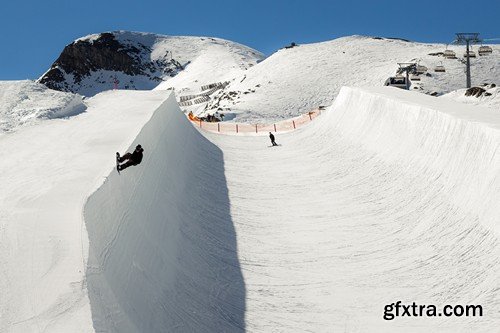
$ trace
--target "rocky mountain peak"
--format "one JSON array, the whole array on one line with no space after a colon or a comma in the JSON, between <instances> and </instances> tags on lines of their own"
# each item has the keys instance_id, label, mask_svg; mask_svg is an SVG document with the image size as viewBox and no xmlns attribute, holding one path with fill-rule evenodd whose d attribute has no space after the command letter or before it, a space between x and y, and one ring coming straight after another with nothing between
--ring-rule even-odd
<instances>
[{"instance_id":1,"label":"rocky mountain peak","mask_svg":"<svg viewBox=\"0 0 500 333\"><path fill-rule=\"evenodd\" d=\"M51 68L37 81L52 89L89 95L107 89L94 89L100 85L107 85L109 90L117 80L121 80L123 88L136 89L149 89L161 82L163 77L176 75L178 71L182 70L183 66L166 51L164 56L153 60L151 57L152 47L138 39L118 39L119 33L106 32L97 35L93 35L79 39L66 46ZM125 80L131 77L136 77L140 76L140 80ZM141 85L134 81L141 81Z\"/></svg>"}]
</instances>

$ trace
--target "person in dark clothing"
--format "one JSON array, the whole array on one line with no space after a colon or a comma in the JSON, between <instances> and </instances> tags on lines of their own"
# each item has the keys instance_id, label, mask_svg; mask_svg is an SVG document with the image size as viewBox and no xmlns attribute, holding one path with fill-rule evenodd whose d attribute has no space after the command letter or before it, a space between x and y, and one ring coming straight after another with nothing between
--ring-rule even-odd
<instances>
[{"instance_id":1,"label":"person in dark clothing","mask_svg":"<svg viewBox=\"0 0 500 333\"><path fill-rule=\"evenodd\" d=\"M269 136L271 140L272 146L276 146L279 145L275 142L275 138L274 135L270 132L269 131Z\"/></svg>"},{"instance_id":2,"label":"person in dark clothing","mask_svg":"<svg viewBox=\"0 0 500 333\"><path fill-rule=\"evenodd\" d=\"M130 166L134 166L140 164L142 160L143 156L143 151L144 151L140 144L136 146L136 148L133 153L127 153L123 156L120 157L118 152L117 155L117 159L119 163L126 162L124 163L119 165L118 168L119 171L123 170L129 167Z\"/></svg>"}]
</instances>

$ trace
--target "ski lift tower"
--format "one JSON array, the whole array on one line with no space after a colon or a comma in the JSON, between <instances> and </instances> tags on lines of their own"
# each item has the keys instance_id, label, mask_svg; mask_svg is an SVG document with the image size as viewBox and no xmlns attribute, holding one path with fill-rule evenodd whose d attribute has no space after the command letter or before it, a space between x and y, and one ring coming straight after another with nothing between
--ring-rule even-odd
<instances>
[{"instance_id":1,"label":"ski lift tower","mask_svg":"<svg viewBox=\"0 0 500 333\"><path fill-rule=\"evenodd\" d=\"M466 45L466 82L467 88L471 88L471 82L470 63L470 59L469 48L470 44L479 43L482 41L479 38L479 33L456 33L456 40L453 42L456 44Z\"/></svg>"},{"instance_id":2,"label":"ski lift tower","mask_svg":"<svg viewBox=\"0 0 500 333\"><path fill-rule=\"evenodd\" d=\"M416 73L417 65L416 63L398 63L399 67L398 73L401 73L405 72L406 78L405 83L406 81L406 90L409 90L410 87L409 72Z\"/></svg>"}]
</instances>

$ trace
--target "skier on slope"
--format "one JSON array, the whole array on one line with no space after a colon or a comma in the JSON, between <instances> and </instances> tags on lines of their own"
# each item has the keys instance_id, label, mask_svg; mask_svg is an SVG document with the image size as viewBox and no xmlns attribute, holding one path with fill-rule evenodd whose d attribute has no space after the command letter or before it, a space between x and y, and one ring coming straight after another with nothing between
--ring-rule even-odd
<instances>
[{"instance_id":1,"label":"skier on slope","mask_svg":"<svg viewBox=\"0 0 500 333\"><path fill-rule=\"evenodd\" d=\"M118 152L116 153L118 166L117 164L117 167L118 171L120 171L127 168L127 167L137 165L141 163L143 156L143 151L144 151L140 144L136 146L136 148L133 153L127 153L123 156L121 158ZM126 162L122 164L118 164L123 162L126 161Z\"/></svg>"},{"instance_id":2,"label":"skier on slope","mask_svg":"<svg viewBox=\"0 0 500 333\"><path fill-rule=\"evenodd\" d=\"M269 132L269 136L272 144L272 146L277 146L279 145L275 142L275 138L274 135L270 132Z\"/></svg>"}]
</instances>

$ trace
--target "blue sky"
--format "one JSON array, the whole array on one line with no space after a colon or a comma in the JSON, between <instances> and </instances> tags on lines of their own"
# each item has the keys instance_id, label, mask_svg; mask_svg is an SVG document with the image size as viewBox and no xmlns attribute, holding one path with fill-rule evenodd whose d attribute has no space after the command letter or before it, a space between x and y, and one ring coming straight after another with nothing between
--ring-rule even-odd
<instances>
[{"instance_id":1,"label":"blue sky","mask_svg":"<svg viewBox=\"0 0 500 333\"><path fill-rule=\"evenodd\" d=\"M500 11L500 0L487 0L476 2L457 0L453 1L357 0L329 1L268 0L232 1L221 0L203 1L186 0L140 1L123 0L77 1L68 0L24 1L5 0L0 7L0 42L2 46L0 54L0 80L25 79L35 79L47 70L65 46L77 38L88 34L113 30L130 30L172 35L214 36L231 40L247 45L267 54L293 41L297 43L308 43L328 40L352 34L405 38L423 42L448 42L452 40L455 32L480 32L483 38L500 37L499 19Z\"/></svg>"}]
</instances>

